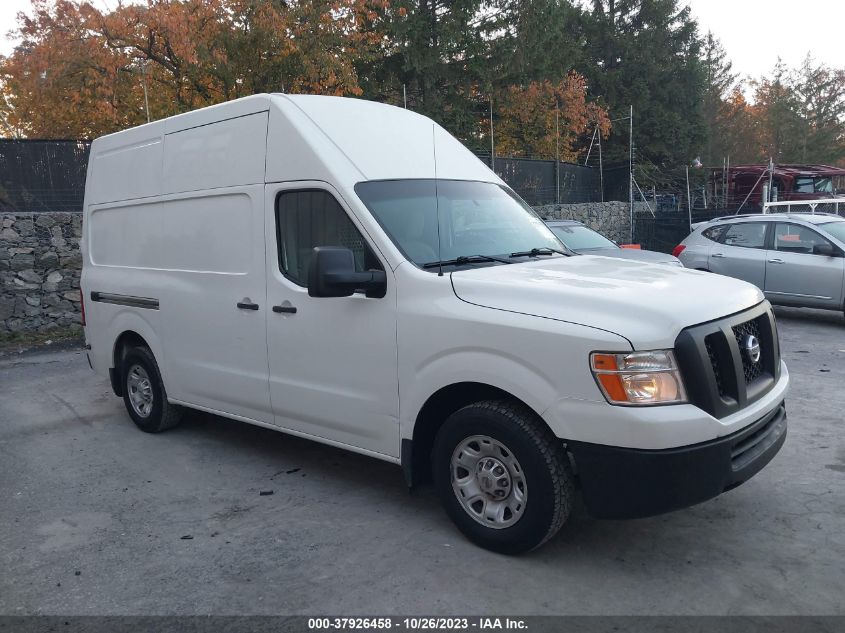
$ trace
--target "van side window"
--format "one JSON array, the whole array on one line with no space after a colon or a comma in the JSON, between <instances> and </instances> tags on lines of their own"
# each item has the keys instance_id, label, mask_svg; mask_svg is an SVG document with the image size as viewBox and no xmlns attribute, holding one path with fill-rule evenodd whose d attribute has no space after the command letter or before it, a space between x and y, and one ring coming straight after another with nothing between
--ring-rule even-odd
<instances>
[{"instance_id":1,"label":"van side window","mask_svg":"<svg viewBox=\"0 0 845 633\"><path fill-rule=\"evenodd\" d=\"M339 246L347 248L353 252L357 271L376 269L382 270L382 266L344 210L329 192L314 189L285 192L280 193L276 202L276 223L280 271L300 286L307 286L308 270L313 248L319 246Z\"/></svg>"},{"instance_id":2,"label":"van side window","mask_svg":"<svg viewBox=\"0 0 845 633\"><path fill-rule=\"evenodd\" d=\"M765 239L767 227L766 223L762 222L754 222L750 223L742 223L730 224L722 236L722 243L730 246L761 249L765 247Z\"/></svg>"}]
</instances>

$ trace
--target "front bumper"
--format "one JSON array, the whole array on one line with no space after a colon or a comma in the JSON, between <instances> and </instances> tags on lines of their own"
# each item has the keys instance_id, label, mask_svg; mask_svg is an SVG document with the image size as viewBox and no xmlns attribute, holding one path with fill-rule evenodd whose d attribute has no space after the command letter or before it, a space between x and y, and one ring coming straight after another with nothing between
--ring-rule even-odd
<instances>
[{"instance_id":1,"label":"front bumper","mask_svg":"<svg viewBox=\"0 0 845 633\"><path fill-rule=\"evenodd\" d=\"M787 423L785 406L783 401L761 418L736 433L713 440L688 446L659 450L634 449L579 442L568 442L581 484L584 501L588 511L597 518L617 519L645 517L686 507L712 498L745 482L762 469L778 452L786 439Z\"/></svg>"}]
</instances>

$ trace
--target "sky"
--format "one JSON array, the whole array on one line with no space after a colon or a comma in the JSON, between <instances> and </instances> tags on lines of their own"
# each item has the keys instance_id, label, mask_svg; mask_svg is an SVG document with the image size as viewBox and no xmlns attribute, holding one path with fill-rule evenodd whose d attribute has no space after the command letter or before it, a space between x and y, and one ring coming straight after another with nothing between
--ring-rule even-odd
<instances>
[{"instance_id":1,"label":"sky","mask_svg":"<svg viewBox=\"0 0 845 633\"><path fill-rule=\"evenodd\" d=\"M702 34L710 30L722 41L736 72L743 76L758 77L771 71L780 56L789 67L798 67L809 51L815 60L833 67L845 68L845 46L842 41L845 18L845 0L807 0L798 3L785 0L679 0L691 7L692 14L698 19ZM5 34L16 25L15 16L20 11L28 11L31 0L0 0L0 54L8 54L16 43ZM93 0L93 4L102 9L115 6L118 0Z\"/></svg>"},{"instance_id":2,"label":"sky","mask_svg":"<svg viewBox=\"0 0 845 633\"><path fill-rule=\"evenodd\" d=\"M770 72L780 57L788 67L798 67L809 52L816 62L823 62L830 67L845 68L845 46L842 41L845 18L845 0L806 0L802 3L783 0L680 0L690 7L693 15L698 20L700 32L704 35L709 29L720 40L733 64L733 70L743 76L759 77Z\"/></svg>"}]
</instances>

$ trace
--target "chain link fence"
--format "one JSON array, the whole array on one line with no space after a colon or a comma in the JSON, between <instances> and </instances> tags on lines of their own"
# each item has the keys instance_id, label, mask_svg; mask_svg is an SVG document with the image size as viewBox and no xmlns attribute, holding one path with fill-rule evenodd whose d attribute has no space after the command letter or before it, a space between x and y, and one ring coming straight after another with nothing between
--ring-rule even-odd
<instances>
[{"instance_id":1,"label":"chain link fence","mask_svg":"<svg viewBox=\"0 0 845 633\"><path fill-rule=\"evenodd\" d=\"M0 212L52 212L81 211L82 207L90 142L73 140L16 140L1 139L0 144Z\"/></svg>"},{"instance_id":2,"label":"chain link fence","mask_svg":"<svg viewBox=\"0 0 845 633\"><path fill-rule=\"evenodd\" d=\"M605 197L602 192L602 172L597 168L571 163L544 159L505 157L496 156L492 161L489 153L481 153L476 155L484 162L521 197L532 206L551 204L567 204L597 202L607 199L627 199L627 192L624 198Z\"/></svg>"}]
</instances>

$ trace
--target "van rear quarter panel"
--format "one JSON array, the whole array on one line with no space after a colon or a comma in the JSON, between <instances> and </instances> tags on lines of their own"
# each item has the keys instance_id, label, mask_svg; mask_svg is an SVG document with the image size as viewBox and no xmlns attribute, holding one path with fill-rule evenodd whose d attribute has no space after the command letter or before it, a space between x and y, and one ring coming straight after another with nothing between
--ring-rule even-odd
<instances>
[{"instance_id":1,"label":"van rear quarter panel","mask_svg":"<svg viewBox=\"0 0 845 633\"><path fill-rule=\"evenodd\" d=\"M268 420L264 311L248 312L237 309L236 304L246 298L265 307L263 184L119 203L94 209L89 216L89 268L84 289L158 299L159 311L96 303L89 322L89 331L100 330L105 321L110 339L97 344L111 346L120 332L111 322L128 309L148 324L161 348L155 356L166 378L169 398L263 420Z\"/></svg>"},{"instance_id":2,"label":"van rear quarter panel","mask_svg":"<svg viewBox=\"0 0 845 633\"><path fill-rule=\"evenodd\" d=\"M198 194L172 196L104 206L92 210L90 217L90 261L95 265L170 271L247 274L251 267L251 208L253 201L248 193L237 188Z\"/></svg>"},{"instance_id":3,"label":"van rear quarter panel","mask_svg":"<svg viewBox=\"0 0 845 633\"><path fill-rule=\"evenodd\" d=\"M264 182L266 141L268 120L268 112L262 112L166 134L164 140L162 194L212 189Z\"/></svg>"},{"instance_id":4,"label":"van rear quarter panel","mask_svg":"<svg viewBox=\"0 0 845 633\"><path fill-rule=\"evenodd\" d=\"M118 141L112 137L95 140L92 146L86 190L85 201L86 207L107 202L148 197L158 195L161 189L161 175L164 143L160 125L156 126L144 126L122 132Z\"/></svg>"},{"instance_id":5,"label":"van rear quarter panel","mask_svg":"<svg viewBox=\"0 0 845 633\"><path fill-rule=\"evenodd\" d=\"M236 304L247 298L265 307L264 232L264 171L268 114L265 100L250 100L252 112L226 119L227 108L213 109L225 120L209 121L209 111L181 116L94 141L86 198L82 286L85 293L88 322L86 332L95 369L104 374L111 365L115 340L124 330L135 330L148 342L158 362L171 399L265 421L270 420L263 313L237 309ZM158 299L158 311L90 301L91 291ZM177 129L177 124L199 126ZM263 102L265 110L254 112ZM245 109L240 102L236 114Z\"/></svg>"}]
</instances>

